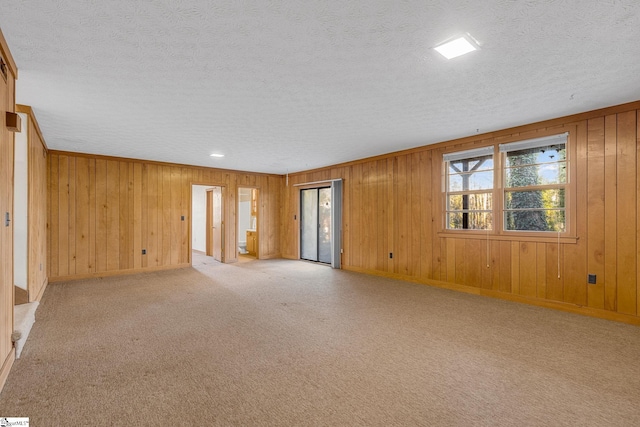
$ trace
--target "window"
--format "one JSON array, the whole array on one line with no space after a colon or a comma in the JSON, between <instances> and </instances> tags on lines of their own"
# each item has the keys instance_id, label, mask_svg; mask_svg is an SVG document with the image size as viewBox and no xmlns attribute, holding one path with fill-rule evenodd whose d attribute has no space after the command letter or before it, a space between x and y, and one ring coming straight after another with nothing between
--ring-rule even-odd
<instances>
[{"instance_id":1,"label":"window","mask_svg":"<svg viewBox=\"0 0 640 427\"><path fill-rule=\"evenodd\" d=\"M445 230L492 230L494 234L514 232L567 232L568 220L567 203L569 199L568 150L568 132L560 134L500 144L469 150L444 154L445 178L444 192Z\"/></svg>"},{"instance_id":2,"label":"window","mask_svg":"<svg viewBox=\"0 0 640 427\"><path fill-rule=\"evenodd\" d=\"M504 154L504 208L503 229L509 231L566 231L566 213L565 208L567 176L567 158L566 153L567 133L544 138L540 138L499 145L500 152Z\"/></svg>"},{"instance_id":3,"label":"window","mask_svg":"<svg viewBox=\"0 0 640 427\"><path fill-rule=\"evenodd\" d=\"M446 229L492 229L492 221L494 177L493 147L484 147L484 148L448 154L443 155L446 163Z\"/></svg>"}]
</instances>

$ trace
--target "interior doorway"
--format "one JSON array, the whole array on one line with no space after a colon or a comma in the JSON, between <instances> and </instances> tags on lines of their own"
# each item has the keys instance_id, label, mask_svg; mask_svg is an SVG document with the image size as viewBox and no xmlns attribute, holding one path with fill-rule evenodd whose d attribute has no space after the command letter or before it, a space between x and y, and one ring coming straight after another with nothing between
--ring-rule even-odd
<instances>
[{"instance_id":1,"label":"interior doorway","mask_svg":"<svg viewBox=\"0 0 640 427\"><path fill-rule=\"evenodd\" d=\"M307 260L330 264L332 260L332 194L331 187L305 189L301 190L301 231L300 238L301 258Z\"/></svg>"},{"instance_id":2,"label":"interior doorway","mask_svg":"<svg viewBox=\"0 0 640 427\"><path fill-rule=\"evenodd\" d=\"M191 246L193 251L198 252L212 258L217 261L221 262L225 262L225 226L224 215L225 187L212 185L192 185L192 221Z\"/></svg>"},{"instance_id":3,"label":"interior doorway","mask_svg":"<svg viewBox=\"0 0 640 427\"><path fill-rule=\"evenodd\" d=\"M239 187L238 192L237 221L237 248L240 261L259 258L259 242L258 209L259 189L255 188Z\"/></svg>"}]
</instances>

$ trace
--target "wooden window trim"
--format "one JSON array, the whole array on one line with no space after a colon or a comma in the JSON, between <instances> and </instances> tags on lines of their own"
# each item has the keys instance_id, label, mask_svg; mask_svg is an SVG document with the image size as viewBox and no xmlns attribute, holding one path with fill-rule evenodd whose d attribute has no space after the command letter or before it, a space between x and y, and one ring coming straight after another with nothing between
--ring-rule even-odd
<instances>
[{"instance_id":1,"label":"wooden window trim","mask_svg":"<svg viewBox=\"0 0 640 427\"><path fill-rule=\"evenodd\" d=\"M543 129L475 142L469 145L448 147L437 151L441 159L444 154L477 148L490 145L494 146L494 166L493 213L492 230L452 230L446 228L446 199L447 195L446 180L446 162L442 160L441 165L440 182L437 186L440 192L440 197L436 198L437 204L435 212L439 212L439 226L436 235L442 238L461 238L518 241L545 242L549 243L558 242L565 244L575 244L580 239L577 235L577 202L576 186L577 174L576 168L577 152L577 125L567 125L548 129ZM567 183L556 185L531 186L531 189L560 188L565 188L565 215L566 223L564 232L504 230L504 193L509 190L504 187L504 164L506 153L499 153L498 145L522 140L555 135L568 131L566 164L568 169ZM525 190L530 187L517 188L517 191Z\"/></svg>"}]
</instances>

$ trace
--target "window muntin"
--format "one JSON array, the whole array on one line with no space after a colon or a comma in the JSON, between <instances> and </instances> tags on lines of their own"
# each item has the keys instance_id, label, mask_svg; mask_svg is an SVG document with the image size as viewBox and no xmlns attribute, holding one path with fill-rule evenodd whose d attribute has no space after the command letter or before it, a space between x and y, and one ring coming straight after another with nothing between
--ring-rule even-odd
<instances>
[{"instance_id":1,"label":"window muntin","mask_svg":"<svg viewBox=\"0 0 640 427\"><path fill-rule=\"evenodd\" d=\"M500 145L500 151L504 153L504 194L503 205L504 219L503 230L510 231L561 232L566 231L566 208L567 160L566 151L567 134Z\"/></svg>"},{"instance_id":2,"label":"window muntin","mask_svg":"<svg viewBox=\"0 0 640 427\"><path fill-rule=\"evenodd\" d=\"M493 146L480 149L451 154L444 157L447 163L446 184L446 228L455 230L460 229L473 229L480 230L492 228L493 220L493 199L494 173Z\"/></svg>"},{"instance_id":3,"label":"window muntin","mask_svg":"<svg viewBox=\"0 0 640 427\"><path fill-rule=\"evenodd\" d=\"M445 177L444 193L445 230L492 230L496 233L521 232L545 233L554 232L569 233L569 219L573 223L574 217L567 208L569 202L570 180L568 166L568 132L565 133L501 144L465 151L443 154ZM501 152L499 158L493 155L496 148Z\"/></svg>"}]
</instances>

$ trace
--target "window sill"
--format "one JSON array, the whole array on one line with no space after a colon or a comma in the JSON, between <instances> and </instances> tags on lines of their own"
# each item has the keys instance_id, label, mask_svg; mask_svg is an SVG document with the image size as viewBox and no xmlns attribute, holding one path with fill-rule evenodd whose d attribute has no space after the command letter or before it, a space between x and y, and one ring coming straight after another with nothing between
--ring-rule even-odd
<instances>
[{"instance_id":1,"label":"window sill","mask_svg":"<svg viewBox=\"0 0 640 427\"><path fill-rule=\"evenodd\" d=\"M576 244L580 237L572 236L562 236L558 239L557 235L546 234L545 236L536 235L526 232L515 234L493 234L480 231L451 231L449 230L437 232L437 236L441 238L475 239L497 241L519 241L549 243L558 243L558 241L562 244Z\"/></svg>"}]
</instances>

